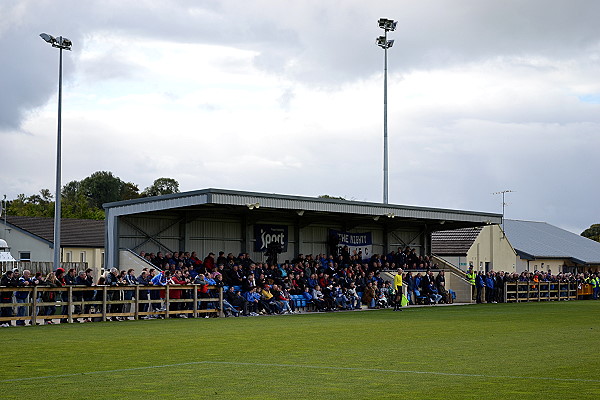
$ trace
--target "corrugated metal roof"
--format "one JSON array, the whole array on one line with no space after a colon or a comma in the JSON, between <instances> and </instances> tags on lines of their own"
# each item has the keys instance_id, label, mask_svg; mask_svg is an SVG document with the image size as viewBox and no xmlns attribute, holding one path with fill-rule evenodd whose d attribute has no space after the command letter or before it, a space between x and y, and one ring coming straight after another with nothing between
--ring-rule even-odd
<instances>
[{"instance_id":1,"label":"corrugated metal roof","mask_svg":"<svg viewBox=\"0 0 600 400\"><path fill-rule=\"evenodd\" d=\"M374 216L392 214L398 218L408 218L455 221L478 223L501 223L501 215L490 213L398 205L330 199L239 191L216 189L201 190L104 204L103 207L113 216L125 215L207 204L244 206L257 203L263 208L269 209L300 210L359 215L370 215Z\"/></svg>"},{"instance_id":2,"label":"corrugated metal roof","mask_svg":"<svg viewBox=\"0 0 600 400\"><path fill-rule=\"evenodd\" d=\"M512 220L505 220L504 225L505 233L510 243L518 252L527 254L537 258L570 258L577 262L581 262L591 264L596 264L600 263L600 243L562 229L544 222L539 222Z\"/></svg>"},{"instance_id":3,"label":"corrugated metal roof","mask_svg":"<svg viewBox=\"0 0 600 400\"><path fill-rule=\"evenodd\" d=\"M104 248L105 221L77 219L66 219L61 219L61 247L83 247ZM53 244L54 224L54 218L14 216L7 216L7 223Z\"/></svg>"},{"instance_id":4,"label":"corrugated metal roof","mask_svg":"<svg viewBox=\"0 0 600 400\"><path fill-rule=\"evenodd\" d=\"M476 227L472 228L467 228L444 231L437 231L432 233L432 253L440 255L466 255L467 252L473 244L481 231L482 227Z\"/></svg>"}]
</instances>

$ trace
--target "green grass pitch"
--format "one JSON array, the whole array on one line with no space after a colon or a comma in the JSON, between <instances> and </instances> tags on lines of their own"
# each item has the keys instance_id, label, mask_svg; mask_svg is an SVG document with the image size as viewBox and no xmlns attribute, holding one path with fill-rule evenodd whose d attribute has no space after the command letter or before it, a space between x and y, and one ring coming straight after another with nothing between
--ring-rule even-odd
<instances>
[{"instance_id":1,"label":"green grass pitch","mask_svg":"<svg viewBox=\"0 0 600 400\"><path fill-rule=\"evenodd\" d=\"M272 317L137 321L45 326L1 329L0 397L5 399L56 398L104 398L317 399L597 399L600 393L600 301L572 301L564 302L410 308L400 312L385 310L363 312L317 313Z\"/></svg>"}]
</instances>

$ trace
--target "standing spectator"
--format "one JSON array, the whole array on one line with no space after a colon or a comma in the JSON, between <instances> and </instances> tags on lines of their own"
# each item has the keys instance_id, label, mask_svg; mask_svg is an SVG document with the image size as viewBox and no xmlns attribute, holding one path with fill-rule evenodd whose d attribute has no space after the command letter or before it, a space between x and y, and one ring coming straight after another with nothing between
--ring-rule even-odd
<instances>
[{"instance_id":1,"label":"standing spectator","mask_svg":"<svg viewBox=\"0 0 600 400\"><path fill-rule=\"evenodd\" d=\"M488 272L485 279L486 295L486 302L489 303L496 303L495 298L495 281L494 276L492 271L491 271L489 272Z\"/></svg>"},{"instance_id":2,"label":"standing spectator","mask_svg":"<svg viewBox=\"0 0 600 400\"><path fill-rule=\"evenodd\" d=\"M126 285L131 286L135 286L139 284L137 278L134 273L134 269L129 269L126 274L124 280ZM135 292L134 290L126 290L123 292L124 300L129 301L133 299ZM124 312L130 313L131 309L131 304L127 302L124 306Z\"/></svg>"},{"instance_id":3,"label":"standing spectator","mask_svg":"<svg viewBox=\"0 0 600 400\"><path fill-rule=\"evenodd\" d=\"M176 270L170 281L170 285L184 285L188 283L184 278L181 270ZM169 294L169 299L182 300L182 289L170 289ZM180 302L170 302L170 311L175 311L175 312L183 310L184 303ZM187 318L187 314L174 314L175 317L183 318Z\"/></svg>"},{"instance_id":4,"label":"standing spectator","mask_svg":"<svg viewBox=\"0 0 600 400\"><path fill-rule=\"evenodd\" d=\"M112 289L120 285L120 280L119 271L113 267L105 277L105 284L111 287L107 292L107 301L116 301L120 300L120 290ZM108 313L121 313L121 304L109 304L108 307ZM113 321L117 321L120 319L116 316L112 316L110 319Z\"/></svg>"},{"instance_id":5,"label":"standing spectator","mask_svg":"<svg viewBox=\"0 0 600 400\"><path fill-rule=\"evenodd\" d=\"M56 279L59 284L59 287L64 287L67 283L65 276L65 271L62 267L58 267L55 272ZM62 291L61 294L62 302L66 303L68 299L68 291ZM66 305L62 305L61 315L68 315L68 308ZM59 323L67 323L67 318L61 318Z\"/></svg>"},{"instance_id":6,"label":"standing spectator","mask_svg":"<svg viewBox=\"0 0 600 400\"><path fill-rule=\"evenodd\" d=\"M169 270L163 270L151 279L151 283L155 286L159 286L163 287L167 285L170 279L171 273ZM166 293L167 292L163 289L159 290L156 290L157 294L157 300L162 300L164 301ZM160 304L156 311L166 311L166 301L164 304Z\"/></svg>"},{"instance_id":7,"label":"standing spectator","mask_svg":"<svg viewBox=\"0 0 600 400\"><path fill-rule=\"evenodd\" d=\"M409 304L413 305L416 304L416 297L414 292L415 286L415 279L411 272L410 271L406 273L404 280L406 281L407 287L407 298L409 302Z\"/></svg>"},{"instance_id":8,"label":"standing spectator","mask_svg":"<svg viewBox=\"0 0 600 400\"><path fill-rule=\"evenodd\" d=\"M86 269L88 270L79 272L78 276L75 281L75 284L78 285L90 287L93 286L93 278L91 275L91 269ZM79 299L87 302L92 300L94 291L89 290L84 291L80 291ZM89 314L91 310L91 304L84 304L83 314ZM91 322L90 318L85 316L83 322ZM81 307L79 306L79 314L81 311ZM76 313L78 313L76 307Z\"/></svg>"},{"instance_id":9,"label":"standing spectator","mask_svg":"<svg viewBox=\"0 0 600 400\"><path fill-rule=\"evenodd\" d=\"M141 303L141 301L145 301L149 299L149 290L145 288L141 288L139 291L140 302L139 305L139 312L147 312L149 308L149 303ZM144 286L149 286L151 278L148 273L147 268L144 268L140 274L137 279L139 285ZM141 318L146 319L149 317L145 315Z\"/></svg>"},{"instance_id":10,"label":"standing spectator","mask_svg":"<svg viewBox=\"0 0 600 400\"><path fill-rule=\"evenodd\" d=\"M19 279L17 285L21 287L29 287L37 285L38 281L34 281L29 270L24 270L22 275ZM30 291L16 291L15 294L15 298L17 303L27 303L30 296ZM17 311L17 317L24 317L27 315L27 311L28 307L24 306L18 306ZM25 326L25 320L17 320L15 325Z\"/></svg>"},{"instance_id":11,"label":"standing spectator","mask_svg":"<svg viewBox=\"0 0 600 400\"><path fill-rule=\"evenodd\" d=\"M497 273L495 277L495 301L498 302L503 302L504 300L504 272L500 271L502 272Z\"/></svg>"},{"instance_id":12,"label":"standing spectator","mask_svg":"<svg viewBox=\"0 0 600 400\"><path fill-rule=\"evenodd\" d=\"M56 287L61 287L62 285L58 280L54 272L50 272L47 276L45 280L45 286L53 288ZM53 291L42 291L42 301L45 302L52 303L56 301L57 296L57 292ZM44 315L49 316L54 315L56 309L56 305L45 305ZM55 324L51 319L45 319L45 324Z\"/></svg>"},{"instance_id":13,"label":"standing spectator","mask_svg":"<svg viewBox=\"0 0 600 400\"><path fill-rule=\"evenodd\" d=\"M11 287L18 287L18 281L14 277L14 273L12 270L8 270L2 277L0 280L0 286ZM0 303L12 303L13 293L12 291L2 291L0 294ZM12 306L8 307L2 307L0 316L4 317L13 317L13 310ZM8 321L4 323L3 322L2 327L10 327L12 322Z\"/></svg>"},{"instance_id":14,"label":"standing spectator","mask_svg":"<svg viewBox=\"0 0 600 400\"><path fill-rule=\"evenodd\" d=\"M476 275L476 303L480 304L481 303L483 302L482 297L482 293L485 287L485 278L482 271L478 271L480 272Z\"/></svg>"}]
</instances>

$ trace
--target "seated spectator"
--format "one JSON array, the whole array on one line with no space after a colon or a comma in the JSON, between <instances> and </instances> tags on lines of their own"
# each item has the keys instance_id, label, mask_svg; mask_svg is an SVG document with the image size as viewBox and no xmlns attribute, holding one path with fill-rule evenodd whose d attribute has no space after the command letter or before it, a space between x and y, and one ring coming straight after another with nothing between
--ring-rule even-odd
<instances>
[{"instance_id":1,"label":"seated spectator","mask_svg":"<svg viewBox=\"0 0 600 400\"><path fill-rule=\"evenodd\" d=\"M269 284L265 284L261 292L261 300L268 310L268 314L280 313L282 312L283 306L276 300L271 292Z\"/></svg>"},{"instance_id":2,"label":"seated spectator","mask_svg":"<svg viewBox=\"0 0 600 400\"><path fill-rule=\"evenodd\" d=\"M363 303L367 305L368 307L372 309L376 308L376 287L374 287L373 282L368 282L366 286L365 290L363 293L362 299Z\"/></svg>"},{"instance_id":3,"label":"seated spectator","mask_svg":"<svg viewBox=\"0 0 600 400\"><path fill-rule=\"evenodd\" d=\"M349 288L346 291L346 296L348 300L350 309L352 310L357 309L361 309L361 308L360 304L361 300L356 291L355 285L353 281L349 284Z\"/></svg>"},{"instance_id":4,"label":"seated spectator","mask_svg":"<svg viewBox=\"0 0 600 400\"><path fill-rule=\"evenodd\" d=\"M334 307L340 309L344 310L349 308L348 303L348 299L346 296L339 283L334 286L334 287L332 291L332 296L335 302Z\"/></svg>"},{"instance_id":5,"label":"seated spectator","mask_svg":"<svg viewBox=\"0 0 600 400\"><path fill-rule=\"evenodd\" d=\"M325 310L326 306L324 294L322 292L319 285L316 285L311 294L313 303L316 306L317 310L321 311Z\"/></svg>"},{"instance_id":6,"label":"seated spectator","mask_svg":"<svg viewBox=\"0 0 600 400\"><path fill-rule=\"evenodd\" d=\"M238 308L242 311L242 315L247 316L249 315L248 305L248 301L241 295L240 291L235 291L233 286L230 286L224 295L224 299L226 299L233 307Z\"/></svg>"},{"instance_id":7,"label":"seated spectator","mask_svg":"<svg viewBox=\"0 0 600 400\"><path fill-rule=\"evenodd\" d=\"M274 300L280 303L281 305L281 312L284 313L292 313L293 311L290 304L290 297L288 297L284 296L282 289L276 284L274 284L271 290L271 292L273 295Z\"/></svg>"},{"instance_id":8,"label":"seated spectator","mask_svg":"<svg viewBox=\"0 0 600 400\"><path fill-rule=\"evenodd\" d=\"M437 286L436 286L434 281L433 280L429 282L427 293L433 304L437 304L442 298L442 297L438 292Z\"/></svg>"}]
</instances>

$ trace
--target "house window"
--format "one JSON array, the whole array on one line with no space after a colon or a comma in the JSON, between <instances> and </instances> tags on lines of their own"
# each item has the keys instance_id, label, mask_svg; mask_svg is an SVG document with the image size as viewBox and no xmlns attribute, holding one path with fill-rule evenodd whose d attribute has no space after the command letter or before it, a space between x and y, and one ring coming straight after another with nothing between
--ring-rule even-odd
<instances>
[{"instance_id":1,"label":"house window","mask_svg":"<svg viewBox=\"0 0 600 400\"><path fill-rule=\"evenodd\" d=\"M86 252L80 252L80 262L86 262Z\"/></svg>"},{"instance_id":2,"label":"house window","mask_svg":"<svg viewBox=\"0 0 600 400\"><path fill-rule=\"evenodd\" d=\"M65 262L72 262L72 252L68 251L70 252L66 252L65 255L66 259Z\"/></svg>"},{"instance_id":3,"label":"house window","mask_svg":"<svg viewBox=\"0 0 600 400\"><path fill-rule=\"evenodd\" d=\"M31 260L31 253L29 252L19 252L19 261L30 262Z\"/></svg>"},{"instance_id":4,"label":"house window","mask_svg":"<svg viewBox=\"0 0 600 400\"><path fill-rule=\"evenodd\" d=\"M104 268L104 252L101 252L101 268Z\"/></svg>"}]
</instances>

